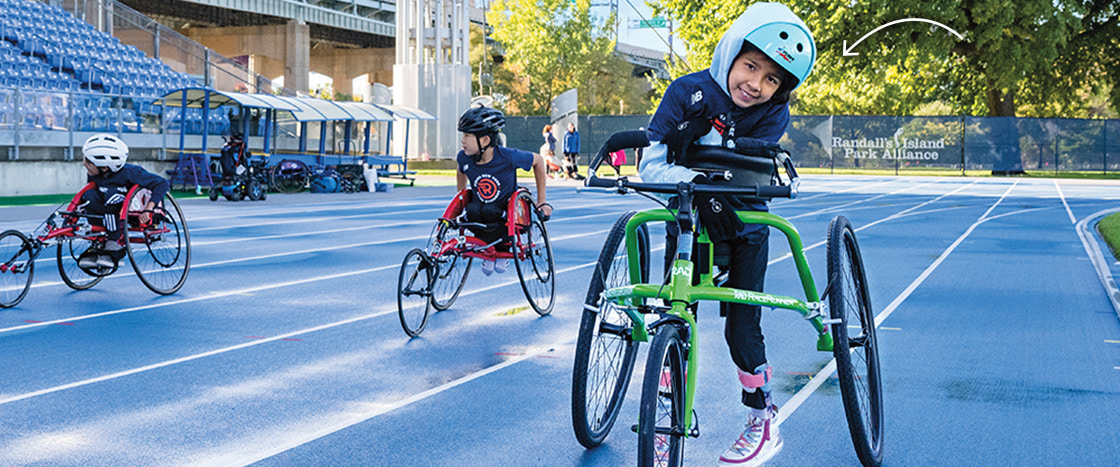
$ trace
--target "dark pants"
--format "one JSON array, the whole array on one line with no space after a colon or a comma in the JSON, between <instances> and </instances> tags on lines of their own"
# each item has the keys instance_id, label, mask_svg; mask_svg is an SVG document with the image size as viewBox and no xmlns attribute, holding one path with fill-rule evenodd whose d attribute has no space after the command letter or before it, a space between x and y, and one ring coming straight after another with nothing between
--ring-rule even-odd
<instances>
[{"instance_id":1,"label":"dark pants","mask_svg":"<svg viewBox=\"0 0 1120 467\"><path fill-rule=\"evenodd\" d=\"M509 198L488 203L484 203L476 196L472 196L465 208L466 218L469 222L475 222L488 224L486 228L471 229L475 236L488 244L506 237L508 230L506 226L506 219Z\"/></svg>"},{"instance_id":2,"label":"dark pants","mask_svg":"<svg viewBox=\"0 0 1120 467\"><path fill-rule=\"evenodd\" d=\"M724 334L733 362L742 372L753 373L756 368L767 363L763 333L761 327L761 307L736 303L720 303L721 314L726 316ZM769 253L769 228L766 227L725 242L729 256L728 265L723 267L729 272L726 287L762 292L763 288ZM666 268L670 265L675 256L678 227L675 223L668 223L666 239ZM765 395L760 391L749 393L743 392L743 403L753 408L765 408ZM695 244L692 258L697 258Z\"/></svg>"},{"instance_id":3,"label":"dark pants","mask_svg":"<svg viewBox=\"0 0 1120 467\"><path fill-rule=\"evenodd\" d=\"M120 202L112 204L106 204L105 194L96 188L92 188L83 193L81 199L81 209L88 214L98 214L103 215L101 219L90 219L91 225L98 225L104 227L107 231L107 238L112 241L120 240L122 229L120 222L119 215L123 207L123 198ZM115 193L111 189L109 193Z\"/></svg>"}]
</instances>

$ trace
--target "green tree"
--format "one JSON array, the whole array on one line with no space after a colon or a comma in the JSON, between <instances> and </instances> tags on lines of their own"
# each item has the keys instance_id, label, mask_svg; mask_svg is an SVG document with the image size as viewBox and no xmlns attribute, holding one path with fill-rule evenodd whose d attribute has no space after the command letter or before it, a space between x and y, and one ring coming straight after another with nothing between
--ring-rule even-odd
<instances>
[{"instance_id":1,"label":"green tree","mask_svg":"<svg viewBox=\"0 0 1120 467\"><path fill-rule=\"evenodd\" d=\"M1112 77L1120 73L1120 56L1114 53L1120 46L1120 2L1113 0L872 0L786 0L786 4L811 27L819 49L816 70L797 94L793 108L800 113L820 113L902 115L939 108L976 115L1007 116L1067 116L1108 113L1092 109L1090 98L1106 91L1112 109L1120 108L1120 87L1114 86ZM687 56L694 69L707 68L713 48L728 26L748 5L734 0L655 0L654 11L676 19L676 33L689 47ZM851 44L878 26L902 18L924 18L940 22L964 35L963 40L925 22L899 23L870 36L853 49L857 56L843 56L844 40Z\"/></svg>"},{"instance_id":2,"label":"green tree","mask_svg":"<svg viewBox=\"0 0 1120 467\"><path fill-rule=\"evenodd\" d=\"M586 113L619 113L621 100L626 112L645 112L648 106L642 81L631 77L632 66L613 54L615 43L608 26L615 18L597 19L590 14L590 0L495 0L486 17L494 32L492 37L498 41L504 51L504 62L495 67L494 94L505 94L496 98L509 111L524 115L543 115L549 113L552 98L570 89L579 89L579 111Z\"/></svg>"}]
</instances>

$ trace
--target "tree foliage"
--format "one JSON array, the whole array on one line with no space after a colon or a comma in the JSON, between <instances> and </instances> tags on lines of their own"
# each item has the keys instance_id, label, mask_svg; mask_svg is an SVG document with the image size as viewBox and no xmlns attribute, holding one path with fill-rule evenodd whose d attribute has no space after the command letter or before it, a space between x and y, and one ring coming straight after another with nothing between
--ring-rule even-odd
<instances>
[{"instance_id":1,"label":"tree foliage","mask_svg":"<svg viewBox=\"0 0 1120 467\"><path fill-rule=\"evenodd\" d=\"M590 0L495 0L487 15L487 20L493 27L492 37L499 42L504 51L504 62L494 68L494 95L507 111L523 115L543 115L549 113L552 98L573 88L578 89L580 112L595 114L620 113L620 108L627 112L646 112L648 105L642 80L631 78L632 65L613 54L615 43L608 26L615 18L594 18L590 12ZM478 64L472 51L472 65Z\"/></svg>"},{"instance_id":2,"label":"tree foliage","mask_svg":"<svg viewBox=\"0 0 1120 467\"><path fill-rule=\"evenodd\" d=\"M1117 23L1120 5L1116 0L897 0L788 0L784 2L809 25L818 45L818 61L813 74L797 93L793 109L799 113L901 115L938 110L975 115L1010 116L1100 116L1102 99L1092 100L1086 96L1105 96L1112 109L1120 108L1120 89L1111 77L1120 75L1120 28ZM728 26L748 5L734 0L654 0L654 10L676 20L676 34L689 46L687 60L696 71L707 67L715 45ZM869 36L853 49L857 56L843 56L845 40L850 45L880 25L903 18L926 18L943 24L964 35L962 41L945 30L923 22L899 23ZM675 69L674 77L686 70Z\"/></svg>"}]
</instances>

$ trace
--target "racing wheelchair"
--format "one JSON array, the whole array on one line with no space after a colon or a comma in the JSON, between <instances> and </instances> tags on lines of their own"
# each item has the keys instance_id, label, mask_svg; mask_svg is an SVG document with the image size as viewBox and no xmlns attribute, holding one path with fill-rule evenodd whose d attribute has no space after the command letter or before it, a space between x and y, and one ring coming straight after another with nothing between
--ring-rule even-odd
<instances>
[{"instance_id":1,"label":"racing wheelchair","mask_svg":"<svg viewBox=\"0 0 1120 467\"><path fill-rule=\"evenodd\" d=\"M61 278L71 288L77 290L89 289L117 270L120 266L84 268L79 265L79 258L91 248L101 249L108 240L106 229L98 225L91 225L90 220L102 220L102 215L77 212L84 192L97 187L90 182L67 203L58 207L30 236L14 229L0 233L0 308L14 307L20 303L29 290L35 271L35 261L44 250L52 246L56 247L56 261ZM169 192L161 204L155 208L147 222L141 222L141 214L150 197L150 190L134 185L128 192L119 215L119 224L125 227L121 238L133 269L143 284L157 294L168 295L177 292L185 282L190 267L191 255L189 232L180 207Z\"/></svg>"},{"instance_id":2,"label":"racing wheelchair","mask_svg":"<svg viewBox=\"0 0 1120 467\"><path fill-rule=\"evenodd\" d=\"M470 229L484 229L489 225L465 221L464 210L472 195L469 189L459 191L434 226L425 249L415 248L407 253L401 267L397 290L398 311L402 328L411 337L417 337L426 326L432 307L440 311L448 309L461 293L474 259L485 260L513 259L521 287L532 308L543 317L551 312L555 295L555 268L550 241L544 223L547 219L539 211L529 190L520 186L508 202L505 238L488 243L470 234Z\"/></svg>"}]
</instances>

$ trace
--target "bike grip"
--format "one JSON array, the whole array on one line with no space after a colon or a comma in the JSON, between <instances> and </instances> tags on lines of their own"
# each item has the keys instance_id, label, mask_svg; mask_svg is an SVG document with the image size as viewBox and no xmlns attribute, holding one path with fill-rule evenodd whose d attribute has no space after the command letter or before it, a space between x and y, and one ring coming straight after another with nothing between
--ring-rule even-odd
<instances>
[{"instance_id":1,"label":"bike grip","mask_svg":"<svg viewBox=\"0 0 1120 467\"><path fill-rule=\"evenodd\" d=\"M623 149L646 147L650 144L648 137L648 133L644 130L633 130L617 132L611 135L605 145L608 153L614 152Z\"/></svg>"},{"instance_id":2,"label":"bike grip","mask_svg":"<svg viewBox=\"0 0 1120 467\"><path fill-rule=\"evenodd\" d=\"M757 191L757 196L764 198L791 198L791 187L787 185L768 185L764 186L758 186Z\"/></svg>"},{"instance_id":3,"label":"bike grip","mask_svg":"<svg viewBox=\"0 0 1120 467\"><path fill-rule=\"evenodd\" d=\"M589 187L602 188L613 188L616 186L616 182L614 179L594 177L587 177L585 185Z\"/></svg>"}]
</instances>

